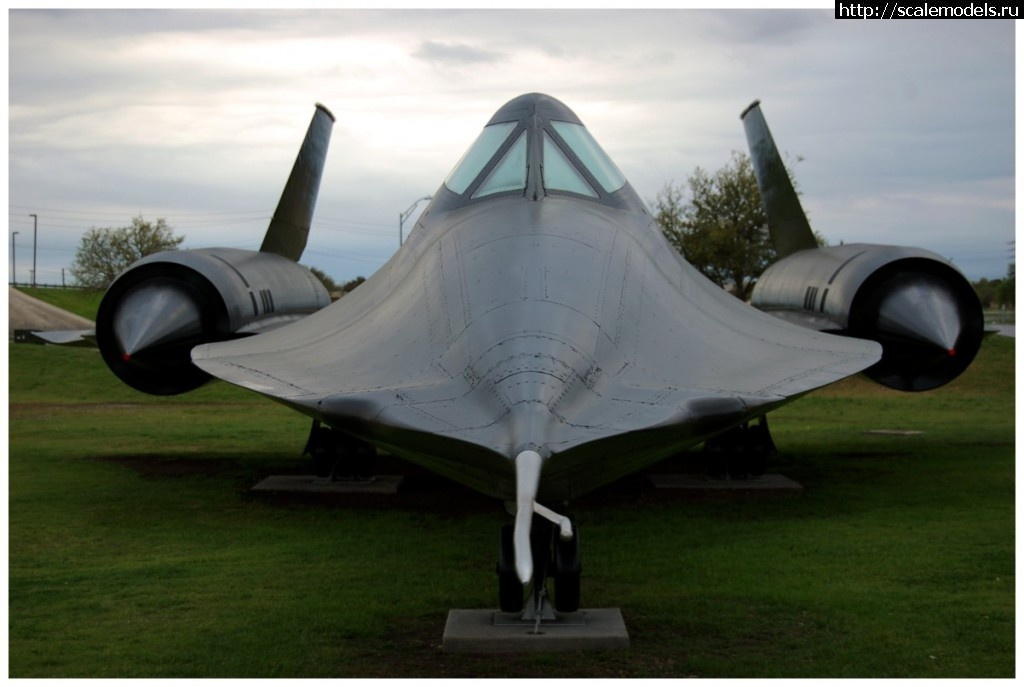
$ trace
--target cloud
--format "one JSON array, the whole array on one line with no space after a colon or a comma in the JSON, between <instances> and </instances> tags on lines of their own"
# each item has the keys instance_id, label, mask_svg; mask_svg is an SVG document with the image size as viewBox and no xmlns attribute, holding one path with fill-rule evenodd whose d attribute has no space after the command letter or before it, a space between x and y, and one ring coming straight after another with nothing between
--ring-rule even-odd
<instances>
[{"instance_id":1,"label":"cloud","mask_svg":"<svg viewBox=\"0 0 1024 687\"><path fill-rule=\"evenodd\" d=\"M451 43L428 40L420 44L419 48L412 55L419 59L434 63L449 64L465 64L469 65L498 62L503 57L498 53L459 43Z\"/></svg>"},{"instance_id":2,"label":"cloud","mask_svg":"<svg viewBox=\"0 0 1024 687\"><path fill-rule=\"evenodd\" d=\"M908 226L898 240L928 248L934 240L964 232L971 211L953 213L951 207L975 208L971 240L1003 248L1013 235L1014 29L1013 22L951 21L883 22L836 21L823 10L526 10L112 11L11 10L9 21L9 228L22 230L28 213L39 213L41 241L60 235L66 257L89 224L125 222L141 212L181 227L193 246L260 241L264 220L218 226L200 213L228 212L258 218L272 210L316 101L323 102L338 116L311 239L330 275L342 279L371 272L364 261L353 266L337 256L347 253L385 260L397 246L397 214L416 198L433 192L494 111L520 93L539 91L558 97L580 116L646 200L669 181L683 182L696 166L716 170L746 146L738 113L758 97L781 149L806 158L795 170L805 199L830 234L852 242L873 226ZM884 205L854 205L850 199L886 198ZM1006 269L1000 259L992 264L993 277ZM58 253L49 269L58 276L61 263Z\"/></svg>"}]
</instances>

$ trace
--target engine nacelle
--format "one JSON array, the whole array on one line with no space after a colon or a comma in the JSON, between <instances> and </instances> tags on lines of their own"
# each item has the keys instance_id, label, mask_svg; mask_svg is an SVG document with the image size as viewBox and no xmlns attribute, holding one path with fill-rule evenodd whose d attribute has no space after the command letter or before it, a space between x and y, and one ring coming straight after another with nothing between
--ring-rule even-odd
<instances>
[{"instance_id":1,"label":"engine nacelle","mask_svg":"<svg viewBox=\"0 0 1024 687\"><path fill-rule=\"evenodd\" d=\"M102 299L96 319L96 339L106 364L120 379L137 390L156 395L170 395L192 390L209 380L209 376L191 363L190 350L198 344L225 340L257 333L297 320L329 304L331 299L321 282L306 268L275 253L219 248L184 251L168 251L148 256L130 266L113 282Z\"/></svg>"},{"instance_id":2,"label":"engine nacelle","mask_svg":"<svg viewBox=\"0 0 1024 687\"><path fill-rule=\"evenodd\" d=\"M983 312L978 298L967 279L947 261L932 252L917 248L856 244L801 250L773 264L759 279L752 296L752 304L759 309L809 328L877 341L883 348L883 358L865 372L871 379L891 388L907 391L921 391L936 388L954 379L972 363L983 337Z\"/></svg>"}]
</instances>

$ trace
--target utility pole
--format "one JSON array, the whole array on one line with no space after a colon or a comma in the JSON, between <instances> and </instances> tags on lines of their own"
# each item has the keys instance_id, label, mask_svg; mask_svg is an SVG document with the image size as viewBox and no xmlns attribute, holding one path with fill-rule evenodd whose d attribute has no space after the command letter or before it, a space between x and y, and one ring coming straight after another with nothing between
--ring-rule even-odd
<instances>
[{"instance_id":1,"label":"utility pole","mask_svg":"<svg viewBox=\"0 0 1024 687\"><path fill-rule=\"evenodd\" d=\"M31 283L34 288L36 285L36 267L37 245L37 214L30 214L29 216L33 218L33 265Z\"/></svg>"},{"instance_id":2,"label":"utility pole","mask_svg":"<svg viewBox=\"0 0 1024 687\"><path fill-rule=\"evenodd\" d=\"M16 277L16 246L15 237L21 232L15 231L11 235L12 255L12 282L15 286L17 284Z\"/></svg>"},{"instance_id":3,"label":"utility pole","mask_svg":"<svg viewBox=\"0 0 1024 687\"><path fill-rule=\"evenodd\" d=\"M418 204L423 201L428 201L432 199L432 196L426 196L416 200L404 213L400 213L399 226L400 247L403 243L403 227L404 223L412 213Z\"/></svg>"}]
</instances>

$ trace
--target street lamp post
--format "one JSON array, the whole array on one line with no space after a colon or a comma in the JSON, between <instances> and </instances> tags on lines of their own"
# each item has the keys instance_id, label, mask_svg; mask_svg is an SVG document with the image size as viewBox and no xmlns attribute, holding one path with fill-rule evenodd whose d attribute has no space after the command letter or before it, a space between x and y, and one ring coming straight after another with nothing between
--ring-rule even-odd
<instances>
[{"instance_id":1,"label":"street lamp post","mask_svg":"<svg viewBox=\"0 0 1024 687\"><path fill-rule=\"evenodd\" d=\"M403 227L404 223L412 213L420 202L424 201L428 201L432 199L432 196L426 196L416 200L405 212L400 213L399 226L400 247L403 243L404 238L403 235Z\"/></svg>"},{"instance_id":2,"label":"street lamp post","mask_svg":"<svg viewBox=\"0 0 1024 687\"><path fill-rule=\"evenodd\" d=\"M36 285L36 267L37 245L37 214L30 214L29 216L33 218L33 263L31 283L34 288Z\"/></svg>"},{"instance_id":3,"label":"street lamp post","mask_svg":"<svg viewBox=\"0 0 1024 687\"><path fill-rule=\"evenodd\" d=\"M21 232L15 231L11 235L12 251L12 282L15 286L17 284L16 277L16 246L15 237Z\"/></svg>"}]
</instances>

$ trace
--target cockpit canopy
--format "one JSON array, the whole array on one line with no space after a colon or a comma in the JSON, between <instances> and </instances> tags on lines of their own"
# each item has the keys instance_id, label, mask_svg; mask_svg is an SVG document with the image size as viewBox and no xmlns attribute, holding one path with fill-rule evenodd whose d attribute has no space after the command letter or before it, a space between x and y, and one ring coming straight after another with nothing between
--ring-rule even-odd
<instances>
[{"instance_id":1,"label":"cockpit canopy","mask_svg":"<svg viewBox=\"0 0 1024 687\"><path fill-rule=\"evenodd\" d=\"M550 195L565 195L588 199L621 208L642 209L642 204L629 186L624 176L570 109L555 99L539 94L528 94L510 101L496 113L444 182L445 206L456 207L499 195L519 195L535 201Z\"/></svg>"}]
</instances>

